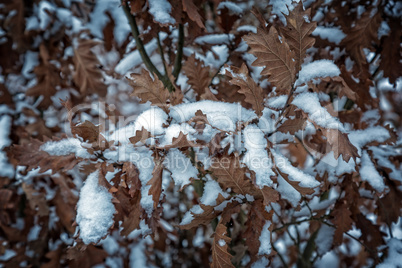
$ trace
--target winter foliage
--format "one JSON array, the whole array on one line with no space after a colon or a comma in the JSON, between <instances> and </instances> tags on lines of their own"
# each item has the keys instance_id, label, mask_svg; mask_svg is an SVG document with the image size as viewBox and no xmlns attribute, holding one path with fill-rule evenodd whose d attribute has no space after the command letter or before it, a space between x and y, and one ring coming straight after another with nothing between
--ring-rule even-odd
<instances>
[{"instance_id":1,"label":"winter foliage","mask_svg":"<svg viewBox=\"0 0 402 268\"><path fill-rule=\"evenodd\" d=\"M142 0L135 1L15 0L0 3L0 182L0 267L11 267L381 267L399 267L402 256L401 196L402 186L401 35L401 4L395 1L266 1Z\"/></svg>"}]
</instances>

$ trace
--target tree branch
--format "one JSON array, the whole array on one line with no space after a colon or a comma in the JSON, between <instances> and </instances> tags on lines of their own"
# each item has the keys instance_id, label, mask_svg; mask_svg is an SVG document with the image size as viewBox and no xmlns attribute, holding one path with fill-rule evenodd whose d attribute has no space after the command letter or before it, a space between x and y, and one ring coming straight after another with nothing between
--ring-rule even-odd
<instances>
[{"instance_id":1,"label":"tree branch","mask_svg":"<svg viewBox=\"0 0 402 268\"><path fill-rule=\"evenodd\" d=\"M177 53L175 59L174 68L173 73L172 73L175 78L177 78L180 72L182 65L183 48L184 44L184 28L182 24L179 24L178 33L178 38Z\"/></svg>"},{"instance_id":2,"label":"tree branch","mask_svg":"<svg viewBox=\"0 0 402 268\"><path fill-rule=\"evenodd\" d=\"M130 11L129 7L127 5L124 0L121 0L122 7L126 17L129 22L130 28L136 43L136 46L144 63L150 72L154 73L163 83L164 85L169 91L170 92L174 91L174 87L167 75L162 75L152 62L149 57L146 51L143 43L139 36L139 32L135 17Z\"/></svg>"}]
</instances>

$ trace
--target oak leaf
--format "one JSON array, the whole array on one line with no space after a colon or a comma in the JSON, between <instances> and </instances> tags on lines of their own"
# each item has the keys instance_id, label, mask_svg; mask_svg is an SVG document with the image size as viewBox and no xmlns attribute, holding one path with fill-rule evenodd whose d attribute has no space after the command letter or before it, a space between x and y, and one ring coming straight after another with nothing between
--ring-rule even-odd
<instances>
[{"instance_id":1,"label":"oak leaf","mask_svg":"<svg viewBox=\"0 0 402 268\"><path fill-rule=\"evenodd\" d=\"M182 69L184 73L188 78L188 83L197 94L196 99L200 100L202 95L209 91L209 86L211 79L209 74L210 70L210 66L203 66L203 63L199 60L195 58L195 54L188 57Z\"/></svg>"},{"instance_id":2,"label":"oak leaf","mask_svg":"<svg viewBox=\"0 0 402 268\"><path fill-rule=\"evenodd\" d=\"M355 26L353 28L343 29L346 35L346 37L342 40L341 45L344 45L346 50L354 61L356 62L358 69L361 69L362 65L368 64L366 58L363 48L371 48L373 43L378 43L377 32L382 20L380 11L373 16L371 16L371 10L368 10L362 14L359 20L355 22Z\"/></svg>"},{"instance_id":3,"label":"oak leaf","mask_svg":"<svg viewBox=\"0 0 402 268\"><path fill-rule=\"evenodd\" d=\"M353 158L356 162L356 158L359 157L357 149L349 140L347 134L341 132L337 129L323 129L322 131L323 133L327 139L327 141L331 147L332 151L333 149L335 159L338 159L341 154L343 159L343 160L347 162L349 162L350 158Z\"/></svg>"},{"instance_id":4,"label":"oak leaf","mask_svg":"<svg viewBox=\"0 0 402 268\"><path fill-rule=\"evenodd\" d=\"M209 168L217 179L217 180L224 190L231 188L235 193L245 195L251 191L252 191L254 187L250 179L246 176L247 168L240 163L238 156L233 155L225 156L225 155L213 158L211 162L211 167Z\"/></svg>"},{"instance_id":5,"label":"oak leaf","mask_svg":"<svg viewBox=\"0 0 402 268\"><path fill-rule=\"evenodd\" d=\"M231 67L232 72L226 70L226 75L232 78L229 83L236 85L240 87L239 93L245 95L245 99L244 101L250 104L258 116L261 116L264 108L264 97L262 88L249 76L249 72L247 66L243 62L241 68Z\"/></svg>"},{"instance_id":6,"label":"oak leaf","mask_svg":"<svg viewBox=\"0 0 402 268\"><path fill-rule=\"evenodd\" d=\"M130 142L134 145L138 142L145 144L145 141L152 136L150 132L143 127L142 126L141 130L137 130L135 134L135 136L129 138Z\"/></svg>"},{"instance_id":7,"label":"oak leaf","mask_svg":"<svg viewBox=\"0 0 402 268\"><path fill-rule=\"evenodd\" d=\"M303 128L306 122L307 118L301 111L295 111L296 114L294 118L288 119L277 128L277 131L284 133L288 133L288 132L292 135L296 134L295 133Z\"/></svg>"},{"instance_id":8,"label":"oak leaf","mask_svg":"<svg viewBox=\"0 0 402 268\"><path fill-rule=\"evenodd\" d=\"M402 58L400 45L402 37L402 32L400 29L400 19L390 19L389 24L391 30L388 36L383 38L383 46L381 52L381 59L380 63L379 68L384 71L384 77L388 77L391 84L395 84L396 80L401 76L402 65L401 58Z\"/></svg>"},{"instance_id":9,"label":"oak leaf","mask_svg":"<svg viewBox=\"0 0 402 268\"><path fill-rule=\"evenodd\" d=\"M133 73L130 76L131 80L131 85L133 86L134 90L131 96L135 96L141 99L140 103L145 103L148 101L150 101L152 105L157 106L164 110L167 114L169 112L167 104L169 97L169 92L165 89L162 81L155 75L153 80L149 72L142 68L141 74L137 74Z\"/></svg>"},{"instance_id":10,"label":"oak leaf","mask_svg":"<svg viewBox=\"0 0 402 268\"><path fill-rule=\"evenodd\" d=\"M155 165L152 174L152 178L148 181L147 185L151 185L150 189L149 190L149 195L152 195L152 198L154 202L154 208L158 208L157 207L159 203L160 196L162 192L162 176L164 167L163 164L163 159L155 159Z\"/></svg>"},{"instance_id":11,"label":"oak leaf","mask_svg":"<svg viewBox=\"0 0 402 268\"><path fill-rule=\"evenodd\" d=\"M201 15L199 14L197 6L194 4L193 0L182 0L183 10L187 13L189 18L197 24L201 29L205 29L205 27L203 23Z\"/></svg>"},{"instance_id":12,"label":"oak leaf","mask_svg":"<svg viewBox=\"0 0 402 268\"><path fill-rule=\"evenodd\" d=\"M306 21L306 17L310 18L311 9L304 11L302 2L298 2L300 3L291 11L290 11L288 16L286 16L287 25L280 28L280 31L286 39L286 40L289 45L290 49L295 52L296 72L298 72L301 68L301 66L306 55L306 50L312 47L315 43L315 39L310 36L316 27L317 23L316 22Z\"/></svg>"},{"instance_id":13,"label":"oak leaf","mask_svg":"<svg viewBox=\"0 0 402 268\"><path fill-rule=\"evenodd\" d=\"M91 40L80 40L78 47L74 51L74 56L73 60L75 65L75 73L73 79L74 81L79 87L80 92L84 95L87 95L95 93L101 97L105 97L107 93L107 87L103 81L103 75L101 69L97 67L101 65L95 53L90 49L99 44L95 41Z\"/></svg>"},{"instance_id":14,"label":"oak leaf","mask_svg":"<svg viewBox=\"0 0 402 268\"><path fill-rule=\"evenodd\" d=\"M211 249L212 251L212 260L211 267L215 268L220 267L234 267L232 263L231 262L232 255L228 252L228 244L230 243L231 239L226 235L227 233L227 227L223 224L222 223L222 219L218 224L213 235L213 241Z\"/></svg>"},{"instance_id":15,"label":"oak leaf","mask_svg":"<svg viewBox=\"0 0 402 268\"><path fill-rule=\"evenodd\" d=\"M343 238L343 234L348 231L352 228L353 221L351 218L351 212L348 208L347 204L343 204L335 208L333 213L334 219L332 219L332 223L337 227L335 231L334 238L334 242L333 242L335 246L342 244Z\"/></svg>"},{"instance_id":16,"label":"oak leaf","mask_svg":"<svg viewBox=\"0 0 402 268\"><path fill-rule=\"evenodd\" d=\"M251 48L250 53L254 54L257 58L251 65L265 67L261 73L263 75L268 75L268 79L272 85L277 87L277 94L288 94L292 88L296 75L296 63L293 59L295 54L290 50L289 46L284 37L279 38L277 30L273 27L270 27L268 34L264 29L260 28L257 29L257 34L251 33L247 36L243 38Z\"/></svg>"}]
</instances>

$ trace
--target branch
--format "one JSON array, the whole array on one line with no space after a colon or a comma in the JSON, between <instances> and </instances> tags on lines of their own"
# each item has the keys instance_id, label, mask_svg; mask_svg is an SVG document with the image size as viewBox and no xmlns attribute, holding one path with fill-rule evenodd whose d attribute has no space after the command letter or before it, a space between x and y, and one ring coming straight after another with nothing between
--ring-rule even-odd
<instances>
[{"instance_id":1,"label":"branch","mask_svg":"<svg viewBox=\"0 0 402 268\"><path fill-rule=\"evenodd\" d=\"M182 65L183 48L184 44L184 29L182 24L179 24L178 33L179 31L178 39L177 52L175 60L173 73L172 73L175 78L177 78L180 72Z\"/></svg>"},{"instance_id":2,"label":"branch","mask_svg":"<svg viewBox=\"0 0 402 268\"><path fill-rule=\"evenodd\" d=\"M139 32L135 17L130 11L129 7L127 5L124 0L121 0L122 7L126 17L129 22L131 30L131 31L135 40L137 48L144 63L150 72L156 74L158 78L162 81L164 85L169 91L170 92L174 91L174 87L167 75L162 75L152 62L149 57L146 51L143 43L139 36Z\"/></svg>"}]
</instances>

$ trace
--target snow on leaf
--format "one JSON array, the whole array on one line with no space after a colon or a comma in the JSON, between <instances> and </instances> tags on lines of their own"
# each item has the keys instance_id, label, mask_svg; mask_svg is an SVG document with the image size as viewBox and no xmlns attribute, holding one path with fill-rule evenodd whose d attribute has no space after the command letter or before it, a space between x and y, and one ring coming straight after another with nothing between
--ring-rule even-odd
<instances>
[{"instance_id":1,"label":"snow on leaf","mask_svg":"<svg viewBox=\"0 0 402 268\"><path fill-rule=\"evenodd\" d=\"M384 181L383 177L379 174L373 163L370 159L370 157L367 152L368 151L363 151L361 159L361 166L359 170L360 175L362 180L368 182L376 191L380 192L380 193L384 191L385 187Z\"/></svg>"},{"instance_id":2,"label":"snow on leaf","mask_svg":"<svg viewBox=\"0 0 402 268\"><path fill-rule=\"evenodd\" d=\"M78 225L80 233L80 237L85 244L96 243L108 234L108 231L114 223L113 216L115 212L115 208L111 201L113 197L107 190L107 189L99 185L98 178L99 171L97 170L89 175L84 185L81 190L79 200L77 204L77 216L76 221Z\"/></svg>"},{"instance_id":3,"label":"snow on leaf","mask_svg":"<svg viewBox=\"0 0 402 268\"><path fill-rule=\"evenodd\" d=\"M176 21L170 15L172 7L170 3L166 0L148 0L149 6L149 11L153 16L155 21L163 25L168 24L174 24Z\"/></svg>"},{"instance_id":4,"label":"snow on leaf","mask_svg":"<svg viewBox=\"0 0 402 268\"><path fill-rule=\"evenodd\" d=\"M309 118L321 127L331 129L339 129L340 131L344 131L344 127L338 119L330 115L328 111L323 107L321 105L317 94L313 93L305 92L307 93L302 93L296 96L292 102L292 104L296 106L308 114Z\"/></svg>"},{"instance_id":5,"label":"snow on leaf","mask_svg":"<svg viewBox=\"0 0 402 268\"><path fill-rule=\"evenodd\" d=\"M261 28L258 27L257 34L251 33L243 38L251 48L250 53L254 54L257 58L251 65L265 67L261 73L263 75L268 75L268 79L272 85L277 87L277 93L280 95L289 93L295 80L296 74L296 63L292 59L294 56L284 38L280 41L277 30L273 27L271 27L268 33Z\"/></svg>"},{"instance_id":6,"label":"snow on leaf","mask_svg":"<svg viewBox=\"0 0 402 268\"><path fill-rule=\"evenodd\" d=\"M196 179L198 176L198 172L196 168L192 164L189 158L185 156L182 152L175 148L174 149L170 149L166 157L165 162L165 166L171 173L171 175L176 185L183 189L187 185L191 183L191 179Z\"/></svg>"},{"instance_id":7,"label":"snow on leaf","mask_svg":"<svg viewBox=\"0 0 402 268\"><path fill-rule=\"evenodd\" d=\"M308 82L314 79L323 77L334 77L339 76L341 72L340 71L338 67L331 60L327 60L323 59L324 60L319 60L311 62L302 66L302 67L297 80L295 84L298 86Z\"/></svg>"},{"instance_id":8,"label":"snow on leaf","mask_svg":"<svg viewBox=\"0 0 402 268\"><path fill-rule=\"evenodd\" d=\"M286 18L287 23L285 27L281 27L280 31L286 39L286 40L289 45L290 49L295 52L296 72L300 70L304 59L306 56L306 50L312 47L315 43L315 39L309 36L314 30L316 26L317 22L307 22L305 17L310 17L311 9L304 11L302 2L299 3L289 14Z\"/></svg>"}]
</instances>

